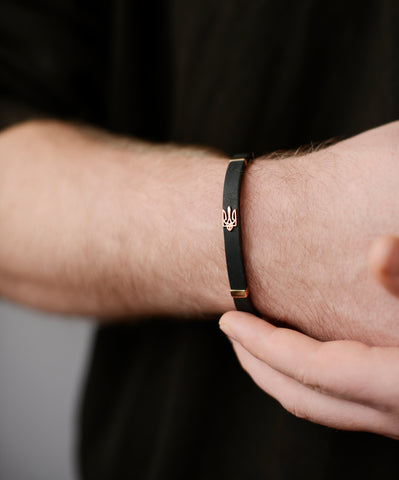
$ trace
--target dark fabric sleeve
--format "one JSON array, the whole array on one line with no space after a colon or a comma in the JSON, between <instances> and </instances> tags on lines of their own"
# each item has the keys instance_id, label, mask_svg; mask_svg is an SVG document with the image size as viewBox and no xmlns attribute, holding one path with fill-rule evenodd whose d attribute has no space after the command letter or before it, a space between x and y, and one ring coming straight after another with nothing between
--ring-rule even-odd
<instances>
[{"instance_id":1,"label":"dark fabric sleeve","mask_svg":"<svg viewBox=\"0 0 399 480\"><path fill-rule=\"evenodd\" d=\"M103 107L101 92L106 81L107 43L107 6L105 1L80 0L3 0L0 3L0 128L30 118L48 116L60 118L73 118L97 123L101 118Z\"/></svg>"}]
</instances>

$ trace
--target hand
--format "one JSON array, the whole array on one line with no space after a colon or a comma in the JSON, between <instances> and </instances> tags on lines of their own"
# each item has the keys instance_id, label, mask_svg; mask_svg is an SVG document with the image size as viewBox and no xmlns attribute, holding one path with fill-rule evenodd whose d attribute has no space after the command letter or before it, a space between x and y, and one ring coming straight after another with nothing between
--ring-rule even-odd
<instances>
[{"instance_id":1,"label":"hand","mask_svg":"<svg viewBox=\"0 0 399 480\"><path fill-rule=\"evenodd\" d=\"M355 341L340 341L320 342L296 331L275 327L265 321L247 313L232 311L223 315L220 320L220 327L229 337L240 362L259 387L280 402L288 411L301 418L338 429L367 431L399 439L399 348L391 347L371 347Z\"/></svg>"},{"instance_id":2,"label":"hand","mask_svg":"<svg viewBox=\"0 0 399 480\"><path fill-rule=\"evenodd\" d=\"M348 339L361 341L370 345L399 346L399 309L397 299L381 288L369 271L367 259L370 248L377 237L386 232L399 236L399 122L394 122L338 143L325 149L307 155L293 156L279 160L256 160L244 177L242 196L243 208L243 242L248 281L254 304L263 315L278 320L319 340L331 340Z\"/></svg>"}]
</instances>

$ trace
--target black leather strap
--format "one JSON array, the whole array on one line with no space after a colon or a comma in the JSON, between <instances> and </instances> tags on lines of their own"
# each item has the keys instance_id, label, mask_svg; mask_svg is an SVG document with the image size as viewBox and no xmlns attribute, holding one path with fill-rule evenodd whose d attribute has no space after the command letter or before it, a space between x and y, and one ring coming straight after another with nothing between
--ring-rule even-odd
<instances>
[{"instance_id":1,"label":"black leather strap","mask_svg":"<svg viewBox=\"0 0 399 480\"><path fill-rule=\"evenodd\" d=\"M237 310L251 313L261 317L259 313L254 307L250 298L246 278L242 252L241 226L240 203L241 181L248 162L253 159L253 154L241 154L239 155L234 155L230 161L226 172L224 185L223 198L223 224L226 260L231 292Z\"/></svg>"}]
</instances>

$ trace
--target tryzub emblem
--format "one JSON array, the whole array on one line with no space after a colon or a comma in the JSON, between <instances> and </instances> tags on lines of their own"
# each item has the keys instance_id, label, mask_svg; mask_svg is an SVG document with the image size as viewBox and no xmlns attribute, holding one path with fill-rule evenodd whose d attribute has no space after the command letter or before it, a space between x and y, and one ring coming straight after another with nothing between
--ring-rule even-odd
<instances>
[{"instance_id":1,"label":"tryzub emblem","mask_svg":"<svg viewBox=\"0 0 399 480\"><path fill-rule=\"evenodd\" d=\"M235 209L232 211L230 206L227 207L227 212L223 209L222 213L223 215L223 227L225 227L228 231L232 231L235 226L236 228L237 224L237 210Z\"/></svg>"}]
</instances>

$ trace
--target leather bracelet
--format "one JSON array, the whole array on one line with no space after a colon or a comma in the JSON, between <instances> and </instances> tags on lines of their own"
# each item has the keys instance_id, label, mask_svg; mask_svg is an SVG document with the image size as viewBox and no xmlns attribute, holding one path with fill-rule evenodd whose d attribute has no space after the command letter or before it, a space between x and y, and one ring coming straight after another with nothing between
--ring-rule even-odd
<instances>
[{"instance_id":1,"label":"leather bracelet","mask_svg":"<svg viewBox=\"0 0 399 480\"><path fill-rule=\"evenodd\" d=\"M239 154L232 157L229 163L226 171L223 194L223 223L225 250L226 260L231 292L237 310L251 313L260 317L261 316L252 303L249 293L245 272L242 250L240 203L240 197L242 178L247 165L254 157L253 154Z\"/></svg>"}]
</instances>

